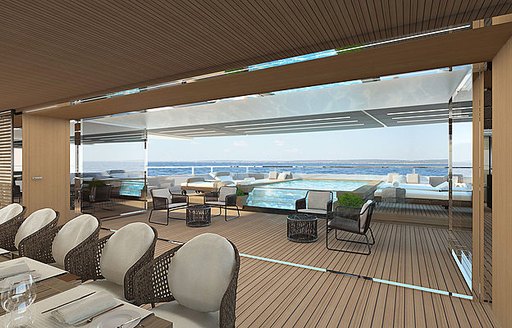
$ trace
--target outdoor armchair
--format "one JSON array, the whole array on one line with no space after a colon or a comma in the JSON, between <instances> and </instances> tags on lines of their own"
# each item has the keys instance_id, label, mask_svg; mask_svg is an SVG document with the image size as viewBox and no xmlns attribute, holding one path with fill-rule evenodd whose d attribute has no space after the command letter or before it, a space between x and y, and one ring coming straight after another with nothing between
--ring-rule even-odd
<instances>
[{"instance_id":1,"label":"outdoor armchair","mask_svg":"<svg viewBox=\"0 0 512 328\"><path fill-rule=\"evenodd\" d=\"M374 200L369 200L360 208L351 208L339 206L331 213L328 216L326 227L326 248L332 250L367 255L371 254L371 245L374 245L375 239L372 230L370 226L375 204ZM366 244L368 251L366 252L361 252L350 250L343 248L333 248L329 246L329 233L333 229L335 232L335 240L351 243ZM358 241L351 239L338 238L338 231L364 236L365 241ZM368 237L367 233L369 230L371 237L371 242Z\"/></svg>"},{"instance_id":2,"label":"outdoor armchair","mask_svg":"<svg viewBox=\"0 0 512 328\"><path fill-rule=\"evenodd\" d=\"M204 199L204 204L213 207L218 207L220 211L219 210L219 215L223 214L222 213L222 209L224 209L224 217L225 221L227 221L240 217L240 212L236 202L237 195L236 194L237 190L237 186L224 186L220 188L218 193L205 194ZM232 218L228 219L228 209L237 210L237 216Z\"/></svg>"},{"instance_id":3,"label":"outdoor armchair","mask_svg":"<svg viewBox=\"0 0 512 328\"><path fill-rule=\"evenodd\" d=\"M315 191L311 190L307 192L305 197L297 200L295 204L296 212L309 214L326 216L331 210L332 212L333 198L332 192L328 191Z\"/></svg>"},{"instance_id":4,"label":"outdoor armchair","mask_svg":"<svg viewBox=\"0 0 512 328\"><path fill-rule=\"evenodd\" d=\"M170 217L170 212L181 209L187 208L189 204L189 198L187 195L177 194L171 193L168 188L159 188L157 189L153 189L150 191L152 198L153 206L151 210L149 215L148 222L153 223L165 225L169 225L169 219L184 220L184 218L180 218ZM154 210L167 210L166 224L155 221L150 221Z\"/></svg>"},{"instance_id":5,"label":"outdoor armchair","mask_svg":"<svg viewBox=\"0 0 512 328\"><path fill-rule=\"evenodd\" d=\"M135 301L136 305L147 304L152 304L155 315L164 319L171 321L178 327L235 327L236 294L239 268L240 264L239 254L236 246L226 239L216 234L206 233L196 237L185 244L166 252L144 266L135 276ZM156 302L161 304L155 307Z\"/></svg>"}]
</instances>

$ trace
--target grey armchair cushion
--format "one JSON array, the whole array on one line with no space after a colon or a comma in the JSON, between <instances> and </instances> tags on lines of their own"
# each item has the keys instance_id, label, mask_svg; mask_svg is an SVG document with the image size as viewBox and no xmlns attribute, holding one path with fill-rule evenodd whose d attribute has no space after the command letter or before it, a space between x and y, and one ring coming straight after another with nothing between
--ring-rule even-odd
<instances>
[{"instance_id":1,"label":"grey armchair cushion","mask_svg":"<svg viewBox=\"0 0 512 328\"><path fill-rule=\"evenodd\" d=\"M154 197L167 198L170 204L172 201L172 196L168 188L159 188L157 189L152 189L151 192L151 196Z\"/></svg>"},{"instance_id":2,"label":"grey armchair cushion","mask_svg":"<svg viewBox=\"0 0 512 328\"><path fill-rule=\"evenodd\" d=\"M332 198L332 196L331 192L327 191L308 191L307 198L307 208L310 209L327 210L328 203Z\"/></svg>"},{"instance_id":3,"label":"grey armchair cushion","mask_svg":"<svg viewBox=\"0 0 512 328\"><path fill-rule=\"evenodd\" d=\"M374 202L371 200L367 200L363 205L361 209L360 215L359 226L360 232L364 232L364 230L367 220L369 216L369 210L370 212L369 206Z\"/></svg>"},{"instance_id":4,"label":"grey armchair cushion","mask_svg":"<svg viewBox=\"0 0 512 328\"><path fill-rule=\"evenodd\" d=\"M236 188L235 186L224 186L220 188L219 193L218 201L223 202L225 202L226 198L226 196L236 194L237 189Z\"/></svg>"}]
</instances>

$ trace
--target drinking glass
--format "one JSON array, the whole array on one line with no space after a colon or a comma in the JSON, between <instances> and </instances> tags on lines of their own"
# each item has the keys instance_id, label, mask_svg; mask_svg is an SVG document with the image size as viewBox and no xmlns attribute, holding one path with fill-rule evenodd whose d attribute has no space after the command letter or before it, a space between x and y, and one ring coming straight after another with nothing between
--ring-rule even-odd
<instances>
[{"instance_id":1,"label":"drinking glass","mask_svg":"<svg viewBox=\"0 0 512 328\"><path fill-rule=\"evenodd\" d=\"M1 305L5 311L9 312L8 318L6 324L6 328L23 327L27 327L33 323L32 314L29 307L35 301L36 295L34 279L31 274L22 274L4 279L0 287L1 293Z\"/></svg>"}]
</instances>

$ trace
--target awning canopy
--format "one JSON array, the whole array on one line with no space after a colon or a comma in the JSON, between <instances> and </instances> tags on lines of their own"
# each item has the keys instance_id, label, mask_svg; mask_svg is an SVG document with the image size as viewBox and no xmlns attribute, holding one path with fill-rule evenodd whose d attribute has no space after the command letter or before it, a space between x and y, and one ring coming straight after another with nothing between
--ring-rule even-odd
<instances>
[{"instance_id":1,"label":"awning canopy","mask_svg":"<svg viewBox=\"0 0 512 328\"><path fill-rule=\"evenodd\" d=\"M453 117L455 122L467 122L472 120L471 83L471 66L462 66L451 69L439 69L360 81L362 80L263 94L246 96L181 106L159 108L138 112L86 120L84 126L84 135L105 134L106 140L114 140L115 133L147 130L148 135L154 135L183 138L213 137L218 136L292 133L402 126L448 122L450 98L455 95L452 101Z\"/></svg>"}]
</instances>

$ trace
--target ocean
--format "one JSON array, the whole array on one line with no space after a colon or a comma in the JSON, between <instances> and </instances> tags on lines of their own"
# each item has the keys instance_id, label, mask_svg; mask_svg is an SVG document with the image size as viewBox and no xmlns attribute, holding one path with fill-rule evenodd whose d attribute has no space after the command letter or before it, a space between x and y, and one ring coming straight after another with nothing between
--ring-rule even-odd
<instances>
[{"instance_id":1,"label":"ocean","mask_svg":"<svg viewBox=\"0 0 512 328\"><path fill-rule=\"evenodd\" d=\"M448 174L447 161L442 160L436 161L396 161L374 160L359 160L357 161L190 161L160 162L152 161L148 163L148 176L162 176L200 174L207 174L213 171L228 171L234 173L267 173L271 171L289 171L293 173L314 174L347 174L370 175L385 175L391 172L406 174L414 172L424 176L442 176ZM84 166L84 172L102 172L112 170L123 170L127 172L144 172L144 163L140 161L127 161L123 162L111 161L85 161ZM462 174L467 177L471 175L471 163L454 163L454 174Z\"/></svg>"}]
</instances>

